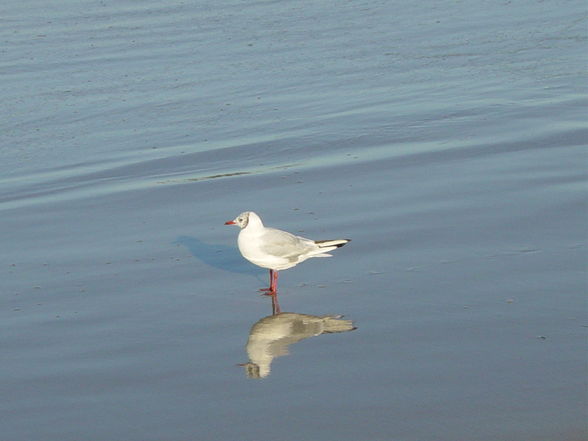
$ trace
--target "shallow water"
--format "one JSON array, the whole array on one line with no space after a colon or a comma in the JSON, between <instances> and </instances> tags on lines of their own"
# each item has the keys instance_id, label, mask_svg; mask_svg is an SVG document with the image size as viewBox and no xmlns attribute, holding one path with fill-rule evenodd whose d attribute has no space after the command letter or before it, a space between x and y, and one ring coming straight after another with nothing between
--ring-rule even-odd
<instances>
[{"instance_id":1,"label":"shallow water","mask_svg":"<svg viewBox=\"0 0 588 441\"><path fill-rule=\"evenodd\" d=\"M586 147L586 10L584 2L476 2L468 2L240 2L63 2L48 8L45 2L3 2L1 29L0 225L2 296L0 345L2 349L0 423L3 440L321 440L580 440L586 438ZM248 208L260 213L266 224L318 239L352 238L332 259L315 259L280 274L281 311L314 316L343 315L357 327L356 331L310 336L287 345L287 352L272 359L269 375L254 380L246 377L247 344L252 327L273 313L270 299L256 292L268 282L266 272L243 261L236 248L237 231L222 224Z\"/></svg>"}]
</instances>

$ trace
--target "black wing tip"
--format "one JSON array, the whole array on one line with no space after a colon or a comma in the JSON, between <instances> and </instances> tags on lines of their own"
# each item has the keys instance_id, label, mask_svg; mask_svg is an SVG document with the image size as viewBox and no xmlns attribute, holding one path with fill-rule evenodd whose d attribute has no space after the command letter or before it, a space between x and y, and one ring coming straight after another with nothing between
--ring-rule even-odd
<instances>
[{"instance_id":1,"label":"black wing tip","mask_svg":"<svg viewBox=\"0 0 588 441\"><path fill-rule=\"evenodd\" d=\"M315 241L316 244L320 246L322 244L328 242L332 242L336 240L342 241L346 241L338 244L331 244L327 246L333 246L339 248L345 245L352 240L350 239L336 239L334 240L321 240Z\"/></svg>"}]
</instances>

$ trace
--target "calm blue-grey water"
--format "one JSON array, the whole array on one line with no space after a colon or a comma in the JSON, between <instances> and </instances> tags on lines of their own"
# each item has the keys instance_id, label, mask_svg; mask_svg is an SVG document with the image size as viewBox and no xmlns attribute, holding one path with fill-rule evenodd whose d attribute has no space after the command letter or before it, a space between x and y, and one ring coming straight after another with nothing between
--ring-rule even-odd
<instances>
[{"instance_id":1,"label":"calm blue-grey water","mask_svg":"<svg viewBox=\"0 0 588 441\"><path fill-rule=\"evenodd\" d=\"M0 4L0 351L0 432L2 441L181 441L185 440L302 441L581 441L587 438L586 182L588 10L584 1L297 1L5 1ZM267 283L267 272L244 261L236 248L237 229L222 224L244 210L256 210L269 225L317 239L352 238L332 259L314 259L281 273L279 302L284 315L272 316L272 301L256 292ZM325 330L318 316L343 315L336 329Z\"/></svg>"}]
</instances>

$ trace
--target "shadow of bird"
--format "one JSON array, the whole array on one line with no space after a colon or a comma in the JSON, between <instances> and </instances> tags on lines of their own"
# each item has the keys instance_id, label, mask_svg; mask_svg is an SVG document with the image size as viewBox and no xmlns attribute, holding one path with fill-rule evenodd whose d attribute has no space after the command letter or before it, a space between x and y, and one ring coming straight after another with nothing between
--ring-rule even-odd
<instances>
[{"instance_id":1,"label":"shadow of bird","mask_svg":"<svg viewBox=\"0 0 588 441\"><path fill-rule=\"evenodd\" d=\"M219 244L212 244L206 243L194 237L188 236L179 236L174 243L179 244L187 248L190 253L196 258L208 265L215 268L230 272L251 275L260 278L264 271L243 260L237 248Z\"/></svg>"}]
</instances>

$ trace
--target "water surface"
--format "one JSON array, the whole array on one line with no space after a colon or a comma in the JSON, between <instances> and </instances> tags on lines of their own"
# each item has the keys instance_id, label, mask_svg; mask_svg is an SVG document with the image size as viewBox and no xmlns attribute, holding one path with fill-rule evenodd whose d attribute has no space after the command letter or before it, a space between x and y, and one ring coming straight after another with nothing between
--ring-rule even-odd
<instances>
[{"instance_id":1,"label":"water surface","mask_svg":"<svg viewBox=\"0 0 588 441\"><path fill-rule=\"evenodd\" d=\"M2 3L0 192L2 397L0 424L3 440L326 440L563 440L586 439L586 109L586 10L584 2L418 2L217 2L63 2L52 6L34 0ZM246 378L247 343L255 324L273 322L271 300L256 293L268 282L266 272L243 261L236 248L236 230L222 225L243 210L256 210L267 224L317 239L352 238L332 259L314 259L280 274L280 301L285 317L344 315L357 330L295 339L271 363L271 372L263 378Z\"/></svg>"}]
</instances>

